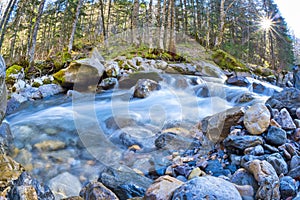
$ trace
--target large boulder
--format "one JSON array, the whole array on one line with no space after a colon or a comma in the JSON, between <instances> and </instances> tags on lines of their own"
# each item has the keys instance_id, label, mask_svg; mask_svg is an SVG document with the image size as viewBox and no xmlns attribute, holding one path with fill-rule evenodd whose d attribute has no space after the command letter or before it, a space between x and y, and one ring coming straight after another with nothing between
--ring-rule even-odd
<instances>
[{"instance_id":1,"label":"large boulder","mask_svg":"<svg viewBox=\"0 0 300 200\"><path fill-rule=\"evenodd\" d=\"M222 141L229 135L231 126L234 125L238 124L241 118L244 114L244 109L240 107L234 107L222 112L216 114L212 116L209 116L205 118L201 121L201 126L202 132L206 135L208 139L214 142L218 142Z\"/></svg>"},{"instance_id":2,"label":"large boulder","mask_svg":"<svg viewBox=\"0 0 300 200\"><path fill-rule=\"evenodd\" d=\"M300 90L299 90L295 88L286 88L279 93L276 93L272 95L266 102L266 104L268 104L273 108L280 110L283 108L287 108L290 113L292 116L296 116L296 110L299 106L300 108Z\"/></svg>"},{"instance_id":3,"label":"large boulder","mask_svg":"<svg viewBox=\"0 0 300 200\"><path fill-rule=\"evenodd\" d=\"M75 90L82 91L95 91L99 81L102 76L104 71L105 71L104 67L101 62L102 58L98 52L95 48L90 58L88 58L80 60L73 61L66 69L63 69L59 71L53 75L54 79L63 87L67 89L71 89L74 87Z\"/></svg>"},{"instance_id":4,"label":"large boulder","mask_svg":"<svg viewBox=\"0 0 300 200\"><path fill-rule=\"evenodd\" d=\"M269 126L270 122L271 115L268 109L264 104L260 103L257 103L252 106L245 112L244 119L244 124L246 128L251 134L256 135L262 134Z\"/></svg>"},{"instance_id":5,"label":"large boulder","mask_svg":"<svg viewBox=\"0 0 300 200\"><path fill-rule=\"evenodd\" d=\"M173 200L196 199L209 199L236 200L240 200L242 199L238 191L233 184L223 179L211 176L204 176L202 177L194 178L180 186L179 188L175 190L172 198Z\"/></svg>"},{"instance_id":6,"label":"large boulder","mask_svg":"<svg viewBox=\"0 0 300 200\"><path fill-rule=\"evenodd\" d=\"M6 96L7 94L5 82L6 70L6 66L4 60L0 54L0 125L5 115L6 111L7 96Z\"/></svg>"}]
</instances>

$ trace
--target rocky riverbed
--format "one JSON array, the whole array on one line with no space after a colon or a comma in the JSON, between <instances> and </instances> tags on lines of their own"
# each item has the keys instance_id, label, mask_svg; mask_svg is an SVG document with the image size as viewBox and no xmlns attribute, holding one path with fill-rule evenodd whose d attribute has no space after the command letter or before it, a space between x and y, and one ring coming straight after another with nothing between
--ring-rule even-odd
<instances>
[{"instance_id":1,"label":"rocky riverbed","mask_svg":"<svg viewBox=\"0 0 300 200\"><path fill-rule=\"evenodd\" d=\"M249 77L228 75L211 63L172 64L164 61L138 58L126 59L122 57L106 62L95 52L92 57L86 60L76 62L66 69L52 76L61 84L43 84L36 88L27 85L18 85L17 92L12 94L8 104L7 115L0 128L0 167L1 175L0 184L0 199L250 199L300 199L299 185L300 175L300 91L294 88L279 88L268 83L262 82ZM75 78L79 74L84 76Z\"/></svg>"}]
</instances>

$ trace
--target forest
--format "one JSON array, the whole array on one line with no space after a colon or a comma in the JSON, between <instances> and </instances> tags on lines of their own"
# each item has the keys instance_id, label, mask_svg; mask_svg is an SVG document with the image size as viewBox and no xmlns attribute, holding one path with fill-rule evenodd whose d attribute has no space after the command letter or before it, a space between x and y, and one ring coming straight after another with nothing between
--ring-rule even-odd
<instances>
[{"instance_id":1,"label":"forest","mask_svg":"<svg viewBox=\"0 0 300 200\"><path fill-rule=\"evenodd\" d=\"M290 69L295 60L294 48L296 39L289 32L285 19L281 16L277 6L273 0L177 0L142 1L136 0L130 1L124 0L15 0L0 1L1 20L0 29L0 41L1 53L4 57L8 66L16 63L23 65L34 67L34 62L42 60L53 60L57 69L61 68L66 60L77 58L72 53L104 44L105 40L125 31L143 28L155 27L155 31L150 31L149 48L153 48L153 43L156 48L176 52L175 38L182 34L194 39L208 50L213 50L221 49L246 63L271 69L280 72L285 69ZM139 41L138 45L143 45Z\"/></svg>"}]
</instances>

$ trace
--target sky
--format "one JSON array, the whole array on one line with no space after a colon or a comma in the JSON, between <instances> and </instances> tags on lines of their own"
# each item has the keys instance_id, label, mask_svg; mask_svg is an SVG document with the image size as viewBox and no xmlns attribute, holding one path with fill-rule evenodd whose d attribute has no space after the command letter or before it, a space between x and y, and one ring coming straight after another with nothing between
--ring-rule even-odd
<instances>
[{"instance_id":1,"label":"sky","mask_svg":"<svg viewBox=\"0 0 300 200\"><path fill-rule=\"evenodd\" d=\"M273 1L277 4L280 11L282 17L284 17L287 24L290 29L293 30L294 33L297 38L300 38L300 11L299 13L300 5L300 0L275 0Z\"/></svg>"}]
</instances>

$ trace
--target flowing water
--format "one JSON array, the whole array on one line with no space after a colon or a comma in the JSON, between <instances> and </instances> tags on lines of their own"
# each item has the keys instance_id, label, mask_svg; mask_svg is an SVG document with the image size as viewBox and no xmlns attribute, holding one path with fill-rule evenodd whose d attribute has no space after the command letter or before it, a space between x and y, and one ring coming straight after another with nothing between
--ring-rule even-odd
<instances>
[{"instance_id":1,"label":"flowing water","mask_svg":"<svg viewBox=\"0 0 300 200\"><path fill-rule=\"evenodd\" d=\"M115 89L102 92L98 94L81 94L73 91L72 97L65 95L59 95L46 99L26 103L21 110L14 114L9 115L6 119L10 124L18 154L15 159L24 165L36 177L43 182L47 182L51 178L63 172L68 171L78 177L83 182L97 178L101 165L116 165L124 161L124 155L127 151L128 147L137 143L144 148L144 155L151 155L155 154L154 140L161 131L169 127L182 127L188 130L203 118L225 110L234 106L243 105L249 105L256 101L264 101L275 91L280 91L280 88L264 83L267 89L261 94L253 93L251 88L224 85L224 80L209 78L204 79L194 76L162 75L164 81L160 81L161 89L153 92L148 98L142 99L132 98L133 89ZM251 94L254 99L244 103L237 100L244 94ZM37 144L44 144L48 142L43 149ZM251 83L257 80L249 79Z\"/></svg>"}]
</instances>

